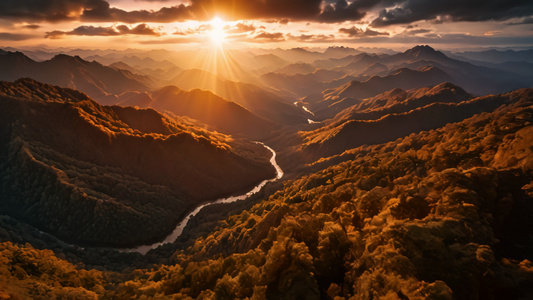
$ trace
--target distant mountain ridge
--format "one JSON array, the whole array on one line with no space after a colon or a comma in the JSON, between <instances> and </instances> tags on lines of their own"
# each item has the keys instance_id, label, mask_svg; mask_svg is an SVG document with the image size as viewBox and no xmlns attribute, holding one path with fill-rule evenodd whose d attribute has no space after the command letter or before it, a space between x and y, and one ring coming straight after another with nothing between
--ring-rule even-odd
<instances>
[{"instance_id":1,"label":"distant mountain ridge","mask_svg":"<svg viewBox=\"0 0 533 300\"><path fill-rule=\"evenodd\" d=\"M460 84L469 92L479 95L484 95L488 93L500 93L523 88L529 87L533 79L530 72L524 70L514 73L510 71L517 68L514 66L497 66L485 64L476 64L453 58L447 56L443 52L438 51L427 45L418 45L401 53L391 54L370 54L364 53L356 55L349 55L341 59L324 59L318 60L313 63L316 66L333 70L341 71L353 76L368 76L363 81L375 75L384 76L379 73L385 71L385 67L392 71L401 68L416 69L427 66L433 66L438 68L449 74L451 77L450 81ZM382 67L373 70L368 67L379 63Z\"/></svg>"},{"instance_id":2,"label":"distant mountain ridge","mask_svg":"<svg viewBox=\"0 0 533 300\"><path fill-rule=\"evenodd\" d=\"M428 66L415 70L404 68L398 69L385 76L374 76L364 81L353 80L343 85L333 89L325 90L320 94L310 96L302 99L309 107L320 119L329 118L341 110L357 103L363 99L375 96L379 94L396 88L407 89L420 88L426 86L431 86L453 79L447 73L438 68L432 66Z\"/></svg>"},{"instance_id":3,"label":"distant mountain ridge","mask_svg":"<svg viewBox=\"0 0 533 300\"><path fill-rule=\"evenodd\" d=\"M367 144L377 144L386 142L417 132L438 128L447 124L460 121L479 113L492 111L503 104L512 102L516 95L523 94L533 96L533 89L527 89L496 96L488 96L476 98L458 103L451 102L436 102L407 111L398 113L379 114L373 118L364 118L360 119L358 114L352 114L353 119L345 118L340 122L330 127L325 127L305 135L304 151L315 153L321 156L328 156L341 153L348 149Z\"/></svg>"},{"instance_id":4,"label":"distant mountain ridge","mask_svg":"<svg viewBox=\"0 0 533 300\"><path fill-rule=\"evenodd\" d=\"M185 90L195 89L210 90L215 94L223 98L236 103L242 106L251 112L279 126L287 126L292 125L305 124L310 115L290 103L286 100L256 85L228 80L209 72L198 69L191 69L183 72L169 82L169 85L174 85Z\"/></svg>"},{"instance_id":5,"label":"distant mountain ridge","mask_svg":"<svg viewBox=\"0 0 533 300\"><path fill-rule=\"evenodd\" d=\"M278 139L274 138L268 142L275 146L285 145L285 149L280 150L280 165L286 169L323 159L335 155L339 155L348 150L363 145L370 145L383 143L418 132L438 128L447 124L460 121L479 113L490 112L502 105L512 103L518 98L533 97L533 89L524 89L505 94L484 96L475 98L460 87L448 82L433 86L407 90L396 88L373 97L345 103L345 109L340 111L342 106L334 111L339 111L335 116L323 121L320 125L310 124L308 129L303 128Z\"/></svg>"},{"instance_id":6,"label":"distant mountain ridge","mask_svg":"<svg viewBox=\"0 0 533 300\"><path fill-rule=\"evenodd\" d=\"M151 93L128 93L119 96L119 99L125 99L117 104L124 106L137 106L143 108L152 108L162 112L170 112L179 116L186 116L202 122L223 133L235 135L243 135L251 139L260 139L266 137L274 130L280 127L252 113L242 106L236 103L224 99L216 95L211 92L197 89L186 91L180 89L174 86L168 86Z\"/></svg>"},{"instance_id":7,"label":"distant mountain ridge","mask_svg":"<svg viewBox=\"0 0 533 300\"><path fill-rule=\"evenodd\" d=\"M37 62L31 59L20 52L8 52L0 55L0 67L3 71L0 74L0 80L12 81L22 78L30 78L50 84L76 89L84 92L103 103L114 103L114 95L127 91L148 91L156 86L149 77L138 75L126 70L113 68L104 66L97 62L89 62L84 60L78 56L70 56L63 54L56 55L52 59L41 62Z\"/></svg>"}]
</instances>

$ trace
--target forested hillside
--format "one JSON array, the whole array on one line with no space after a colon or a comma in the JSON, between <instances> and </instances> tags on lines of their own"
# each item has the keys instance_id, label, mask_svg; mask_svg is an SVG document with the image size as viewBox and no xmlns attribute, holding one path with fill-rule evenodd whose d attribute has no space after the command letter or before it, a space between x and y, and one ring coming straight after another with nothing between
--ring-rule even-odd
<instances>
[{"instance_id":1,"label":"forested hillside","mask_svg":"<svg viewBox=\"0 0 533 300\"><path fill-rule=\"evenodd\" d=\"M249 188L265 179L275 177L275 170L269 162L271 153L261 145L205 130L187 120L168 117L150 109L142 110L131 108L101 106L82 93L23 79L13 83L0 81L0 190L3 196L0 205L0 212L26 222L70 242L95 245L128 245L156 240L166 235L186 213L202 202Z\"/></svg>"},{"instance_id":2,"label":"forested hillside","mask_svg":"<svg viewBox=\"0 0 533 300\"><path fill-rule=\"evenodd\" d=\"M438 129L411 135L387 143L356 148L308 166L310 174L285 183L282 189L247 210L221 221L214 231L196 240L191 247L176 251L169 262L146 269L126 270L122 273L73 270L70 264L51 257L52 264L43 265L43 256L51 256L49 252L3 243L5 266L1 274L10 285L8 293L20 296L82 293L110 298L243 299L335 299L373 299L377 298L408 299L525 299L533 297L532 233L533 193L533 89L516 91L505 96L509 100L496 109ZM65 273L57 271L58 265L78 275L81 281L65 278Z\"/></svg>"}]
</instances>

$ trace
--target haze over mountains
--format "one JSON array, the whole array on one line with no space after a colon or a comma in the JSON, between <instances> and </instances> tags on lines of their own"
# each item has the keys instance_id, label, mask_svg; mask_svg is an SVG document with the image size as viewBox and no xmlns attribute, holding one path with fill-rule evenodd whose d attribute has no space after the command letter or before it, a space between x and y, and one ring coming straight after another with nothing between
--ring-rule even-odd
<instances>
[{"instance_id":1,"label":"haze over mountains","mask_svg":"<svg viewBox=\"0 0 533 300\"><path fill-rule=\"evenodd\" d=\"M244 107L234 102L229 101L218 96L209 91L196 89L185 91L180 89L175 86L167 86L149 94L136 92L126 93L119 96L119 105L124 106L137 106L143 108L150 107L162 112L170 112L177 115L187 116L194 119L211 126L221 132L236 135L244 135L250 138L255 139L267 136L274 130L281 127L269 121L268 121L249 111Z\"/></svg>"},{"instance_id":2,"label":"haze over mountains","mask_svg":"<svg viewBox=\"0 0 533 300\"><path fill-rule=\"evenodd\" d=\"M73 57L65 55L58 55L49 60L42 62L37 62L31 59L19 52L7 52L0 56L0 67L4 70L0 75L0 80L14 81L20 78L28 77L48 83L58 85L63 87L76 88L101 101L107 101L112 102L113 95L119 94L126 91L144 91L149 90L155 86L153 82L150 78L132 73L126 70L116 69L106 67L96 62L88 62L80 58L79 56Z\"/></svg>"},{"instance_id":3,"label":"haze over mountains","mask_svg":"<svg viewBox=\"0 0 533 300\"><path fill-rule=\"evenodd\" d=\"M137 298L222 299L525 299L533 297L533 123L533 75L528 68L530 51L442 52L421 44L405 51L336 47L324 49L250 49L228 50L216 61L219 69L192 62L194 51L140 50L64 50L53 53L37 49L26 53L0 50L0 199L0 299L4 290L12 297L133 299ZM154 248L146 254L118 252L116 248L144 245ZM245 201L213 205L217 199L241 194ZM158 243L178 228L182 231L175 240L158 247ZM178 224L193 210L187 224ZM261 183L256 194L248 192Z\"/></svg>"}]
</instances>

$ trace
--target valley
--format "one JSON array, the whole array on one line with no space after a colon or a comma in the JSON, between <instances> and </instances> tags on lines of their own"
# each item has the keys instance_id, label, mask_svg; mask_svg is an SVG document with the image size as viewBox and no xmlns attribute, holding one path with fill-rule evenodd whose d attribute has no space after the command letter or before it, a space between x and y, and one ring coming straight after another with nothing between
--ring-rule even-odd
<instances>
[{"instance_id":1,"label":"valley","mask_svg":"<svg viewBox=\"0 0 533 300\"><path fill-rule=\"evenodd\" d=\"M423 44L400 51L343 47L314 48L226 49L208 67L194 63L195 51L157 50L0 49L0 260L0 298L13 299L390 299L524 299L533 296L533 225L530 216L533 212L533 74L515 66L530 63L523 51L479 52L441 51Z\"/></svg>"}]
</instances>

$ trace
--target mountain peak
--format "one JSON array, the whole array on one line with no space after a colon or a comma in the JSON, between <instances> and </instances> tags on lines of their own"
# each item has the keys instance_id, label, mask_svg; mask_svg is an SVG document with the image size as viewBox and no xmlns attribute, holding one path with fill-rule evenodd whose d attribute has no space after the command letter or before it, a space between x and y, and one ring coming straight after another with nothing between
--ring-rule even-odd
<instances>
[{"instance_id":1,"label":"mountain peak","mask_svg":"<svg viewBox=\"0 0 533 300\"><path fill-rule=\"evenodd\" d=\"M426 58L433 59L447 57L441 52L436 50L428 45L418 45L404 52L404 54L410 57L419 58Z\"/></svg>"},{"instance_id":2,"label":"mountain peak","mask_svg":"<svg viewBox=\"0 0 533 300\"><path fill-rule=\"evenodd\" d=\"M64 54L58 54L54 56L50 61L54 61L59 62L59 61L64 62L87 62L81 58L81 57L77 55L75 56L71 56Z\"/></svg>"},{"instance_id":3,"label":"mountain peak","mask_svg":"<svg viewBox=\"0 0 533 300\"><path fill-rule=\"evenodd\" d=\"M9 51L5 51L1 50L0 55L5 56L8 60L27 61L33 61L32 59L27 56L23 53L18 51L13 52Z\"/></svg>"},{"instance_id":4,"label":"mountain peak","mask_svg":"<svg viewBox=\"0 0 533 300\"><path fill-rule=\"evenodd\" d=\"M170 85L159 89L154 94L158 95L165 94L178 94L182 92L183 92L183 90L174 85Z\"/></svg>"}]
</instances>

